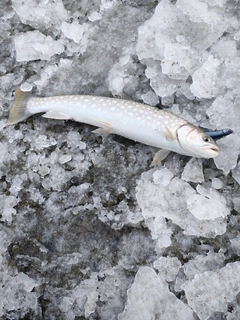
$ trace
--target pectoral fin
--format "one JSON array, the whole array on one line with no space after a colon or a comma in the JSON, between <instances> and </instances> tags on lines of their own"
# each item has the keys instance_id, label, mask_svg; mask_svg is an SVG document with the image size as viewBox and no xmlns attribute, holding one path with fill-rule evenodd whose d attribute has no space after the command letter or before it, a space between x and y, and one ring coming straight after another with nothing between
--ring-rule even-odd
<instances>
[{"instance_id":1,"label":"pectoral fin","mask_svg":"<svg viewBox=\"0 0 240 320\"><path fill-rule=\"evenodd\" d=\"M164 133L165 136L167 140L174 140L175 138L174 134L173 134L167 126L165 126Z\"/></svg>"},{"instance_id":2,"label":"pectoral fin","mask_svg":"<svg viewBox=\"0 0 240 320\"><path fill-rule=\"evenodd\" d=\"M109 133L106 129L102 128L99 128L94 130L91 132L97 134L102 135L106 135L110 133L110 131Z\"/></svg>"},{"instance_id":3,"label":"pectoral fin","mask_svg":"<svg viewBox=\"0 0 240 320\"><path fill-rule=\"evenodd\" d=\"M54 119L67 120L71 119L71 117L70 116L63 113L51 110L42 115L42 117Z\"/></svg>"},{"instance_id":4,"label":"pectoral fin","mask_svg":"<svg viewBox=\"0 0 240 320\"><path fill-rule=\"evenodd\" d=\"M159 163L167 157L170 152L171 151L167 150L162 149L158 151L155 155L151 164L150 163L150 167L154 166Z\"/></svg>"},{"instance_id":5,"label":"pectoral fin","mask_svg":"<svg viewBox=\"0 0 240 320\"><path fill-rule=\"evenodd\" d=\"M99 124L100 128L94 130L91 132L98 134L110 134L112 132L112 128L110 124L109 123L98 120L95 119L95 121Z\"/></svg>"}]
</instances>

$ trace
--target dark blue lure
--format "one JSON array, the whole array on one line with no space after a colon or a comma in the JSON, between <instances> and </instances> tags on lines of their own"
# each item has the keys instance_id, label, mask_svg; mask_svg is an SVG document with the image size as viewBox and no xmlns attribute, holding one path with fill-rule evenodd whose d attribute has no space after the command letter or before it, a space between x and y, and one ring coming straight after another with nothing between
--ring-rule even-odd
<instances>
[{"instance_id":1,"label":"dark blue lure","mask_svg":"<svg viewBox=\"0 0 240 320\"><path fill-rule=\"evenodd\" d=\"M232 130L228 128L226 129L211 131L205 131L205 133L209 136L214 139L219 139L225 136L229 135L233 133L233 130Z\"/></svg>"}]
</instances>

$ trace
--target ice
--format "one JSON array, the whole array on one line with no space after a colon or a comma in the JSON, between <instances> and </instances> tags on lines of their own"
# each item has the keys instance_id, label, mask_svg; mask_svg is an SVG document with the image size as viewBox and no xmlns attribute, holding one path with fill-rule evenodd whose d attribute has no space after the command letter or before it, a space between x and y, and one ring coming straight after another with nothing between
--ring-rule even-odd
<instances>
[{"instance_id":1,"label":"ice","mask_svg":"<svg viewBox=\"0 0 240 320\"><path fill-rule=\"evenodd\" d=\"M154 237L160 236L162 231L161 224L159 229L159 220L161 216L171 220L182 228L185 234L212 237L222 234L226 231L226 224L225 217L230 214L225 198L214 189L206 189L199 185L196 191L186 182L174 176L173 172L165 168L155 171L151 171L143 174L137 188L137 200L142 210L142 214ZM164 184L158 182L155 177L160 177ZM174 197L178 201L170 201Z\"/></svg>"},{"instance_id":2,"label":"ice","mask_svg":"<svg viewBox=\"0 0 240 320\"><path fill-rule=\"evenodd\" d=\"M158 270L158 275L165 280L169 282L172 281L174 281L177 275L179 270L181 267L181 262L175 257L161 257L153 263L154 267L154 268Z\"/></svg>"},{"instance_id":3,"label":"ice","mask_svg":"<svg viewBox=\"0 0 240 320\"><path fill-rule=\"evenodd\" d=\"M216 127L220 127L224 124L225 128L226 127L230 126L237 136L239 133L239 123L238 125L239 110L238 106L239 102L239 95L237 91L233 91L232 93L229 92L224 95L218 96L207 111L211 123ZM230 135L224 139L219 141L218 144L221 150L219 157L214 160L218 168L223 170L225 174L228 174L230 170L235 168L237 163L239 151L240 149L239 144L234 144L234 136ZM223 111L227 109L227 112Z\"/></svg>"},{"instance_id":4,"label":"ice","mask_svg":"<svg viewBox=\"0 0 240 320\"><path fill-rule=\"evenodd\" d=\"M220 252L221 253L213 253L209 252L206 256L202 255L199 255L195 258L191 260L184 265L184 272L189 280L193 280L196 274L205 273L203 272L210 271L216 271L223 267L224 265L224 254Z\"/></svg>"},{"instance_id":5,"label":"ice","mask_svg":"<svg viewBox=\"0 0 240 320\"><path fill-rule=\"evenodd\" d=\"M45 60L49 60L53 55L62 53L64 51L64 47L61 41L57 41L53 40L50 36L46 36L40 32L36 30L37 31L30 31L26 33L15 36L14 41L15 42L16 58L17 61L28 61L41 59Z\"/></svg>"},{"instance_id":6,"label":"ice","mask_svg":"<svg viewBox=\"0 0 240 320\"><path fill-rule=\"evenodd\" d=\"M2 285L0 291L1 296L0 307L0 315L3 316L6 312L10 312L13 310L18 310L19 314L19 318L21 317L21 313L24 314L24 311L30 308L35 309L37 305L37 295L31 290L37 286L41 284L29 277L24 273L20 272L13 276L7 275L1 275L1 279ZM22 301L22 295L18 295L20 290L24 296L26 300L23 306Z\"/></svg>"},{"instance_id":7,"label":"ice","mask_svg":"<svg viewBox=\"0 0 240 320\"><path fill-rule=\"evenodd\" d=\"M191 92L197 97L200 98L207 98L209 99L215 97L220 93L219 88L216 84L218 78L218 74L219 68L221 62L217 59L215 59L210 55L205 63L196 71L192 74L193 83L190 87Z\"/></svg>"},{"instance_id":8,"label":"ice","mask_svg":"<svg viewBox=\"0 0 240 320\"><path fill-rule=\"evenodd\" d=\"M88 28L87 24L83 24L83 25L80 24L76 21L75 21L70 24L65 22L62 23L61 28L62 31L66 37L73 40L74 42L79 43L82 38L84 33Z\"/></svg>"},{"instance_id":9,"label":"ice","mask_svg":"<svg viewBox=\"0 0 240 320\"><path fill-rule=\"evenodd\" d=\"M124 312L117 318L120 320L130 319L134 320L137 319L141 319L150 320L154 318L163 319L181 319L188 320L193 319L193 312L188 306L178 299L177 299L175 295L169 291L168 287L166 282L162 280L155 272L152 268L148 267L143 267L139 269L133 284L128 291L128 300Z\"/></svg>"},{"instance_id":10,"label":"ice","mask_svg":"<svg viewBox=\"0 0 240 320\"><path fill-rule=\"evenodd\" d=\"M159 99L157 95L152 91L150 91L146 93L141 96L142 99L146 104L154 106L158 104L159 103Z\"/></svg>"},{"instance_id":11,"label":"ice","mask_svg":"<svg viewBox=\"0 0 240 320\"><path fill-rule=\"evenodd\" d=\"M26 0L23 2L20 0L13 0L12 5L14 9L23 23L29 25L34 28L42 27L47 29L51 26L59 27L62 21L67 20L67 12L63 5L62 0L51 1L45 0L34 1L30 0Z\"/></svg>"},{"instance_id":12,"label":"ice","mask_svg":"<svg viewBox=\"0 0 240 320\"><path fill-rule=\"evenodd\" d=\"M203 169L201 160L196 158L191 158L193 159L190 159L184 168L184 170L182 174L182 179L189 182L192 181L190 182L200 183L204 181Z\"/></svg>"},{"instance_id":13,"label":"ice","mask_svg":"<svg viewBox=\"0 0 240 320\"><path fill-rule=\"evenodd\" d=\"M155 171L153 174L153 182L156 184L162 184L164 186L168 186L173 177L174 176L172 172L166 168L163 168L163 169Z\"/></svg>"},{"instance_id":14,"label":"ice","mask_svg":"<svg viewBox=\"0 0 240 320\"><path fill-rule=\"evenodd\" d=\"M132 70L131 74L128 74L128 68L133 69L133 59L130 54L133 54L133 48L129 48L129 52L123 54L119 59L113 66L110 71L108 76L108 80L110 91L112 92L113 96L118 96L123 97L121 96L129 92L134 91L137 85L137 79L135 75L134 75ZM125 88L127 88L127 92L125 92Z\"/></svg>"},{"instance_id":15,"label":"ice","mask_svg":"<svg viewBox=\"0 0 240 320\"><path fill-rule=\"evenodd\" d=\"M208 271L201 273L196 274L193 280L185 283L182 287L185 291L189 306L196 312L201 320L207 319L215 312L226 312L229 303L236 297L239 292L239 285L238 285L240 278L239 279L240 262L228 263L225 267L218 270L218 272Z\"/></svg>"},{"instance_id":16,"label":"ice","mask_svg":"<svg viewBox=\"0 0 240 320\"><path fill-rule=\"evenodd\" d=\"M101 13L100 13L96 11L92 11L88 16L88 19L93 22L94 21L100 20L102 17Z\"/></svg>"},{"instance_id":17,"label":"ice","mask_svg":"<svg viewBox=\"0 0 240 320\"><path fill-rule=\"evenodd\" d=\"M69 154L70 155L62 155L59 159L59 163L62 164L69 162L72 158L73 157Z\"/></svg>"},{"instance_id":18,"label":"ice","mask_svg":"<svg viewBox=\"0 0 240 320\"><path fill-rule=\"evenodd\" d=\"M240 318L239 295L240 218L239 105L240 36L239 3L233 0L146 0L85 0L79 1L21 0L1 0L0 11L0 132L0 280L1 284L0 319L7 319L158 319L220 319L235 320ZM76 94L115 96L141 102L167 110L206 130L232 128L234 133L217 141L221 154L213 159L196 159L171 152L162 163L153 168L148 168L157 149L116 135L98 136L92 133L95 128L83 123L42 118L39 113L15 125L4 126L12 103L16 87L41 96Z\"/></svg>"},{"instance_id":19,"label":"ice","mask_svg":"<svg viewBox=\"0 0 240 320\"><path fill-rule=\"evenodd\" d=\"M196 189L199 194L194 194L196 195L190 196L187 200L187 207L190 212L198 219L203 220L214 220L221 217L225 217L230 214L230 212L226 204L226 199L215 190L211 188L208 190L204 189L202 186L198 185Z\"/></svg>"},{"instance_id":20,"label":"ice","mask_svg":"<svg viewBox=\"0 0 240 320\"><path fill-rule=\"evenodd\" d=\"M224 185L222 181L221 180L217 178L213 178L212 181L212 188L216 189L219 190L217 189L222 189Z\"/></svg>"},{"instance_id":21,"label":"ice","mask_svg":"<svg viewBox=\"0 0 240 320\"><path fill-rule=\"evenodd\" d=\"M222 61L212 56L211 52L208 55L205 50L215 43L219 38L228 28L233 27L237 28L239 24L233 17L227 17L224 13L224 2L218 3L208 3L205 1L198 0L193 3L189 0L179 0L175 3L166 0L162 0L158 5L154 14L147 22L138 28L139 34L137 47L137 51L139 58L147 67L146 74L150 81L152 87L159 96L164 97L172 94L177 91L182 94L186 93L186 81L191 75L193 83L189 86L192 93L199 98L208 98L215 97L220 92L217 84L219 68ZM166 89L161 89L164 80ZM163 80L161 74L167 75ZM230 51L233 56L234 49ZM150 72L150 68L156 72ZM181 92L181 86L183 86L183 90Z\"/></svg>"},{"instance_id":22,"label":"ice","mask_svg":"<svg viewBox=\"0 0 240 320\"><path fill-rule=\"evenodd\" d=\"M25 92L31 92L32 88L32 85L26 82L22 84L20 89Z\"/></svg>"},{"instance_id":23,"label":"ice","mask_svg":"<svg viewBox=\"0 0 240 320\"><path fill-rule=\"evenodd\" d=\"M15 196L17 196L19 192L23 187L23 185L22 187L23 182L27 180L27 175L23 173L22 175L16 175L13 180L12 183L11 187L9 189L10 193Z\"/></svg>"},{"instance_id":24,"label":"ice","mask_svg":"<svg viewBox=\"0 0 240 320\"><path fill-rule=\"evenodd\" d=\"M98 298L97 286L97 282L96 275L94 277L94 274L91 278L84 281L77 287L75 289L72 293L70 297L64 297L61 302L60 306L60 310L64 312L66 319L74 319L76 315L82 314L79 311L83 309L86 311L81 315L87 317L88 317L95 311L97 298Z\"/></svg>"},{"instance_id":25,"label":"ice","mask_svg":"<svg viewBox=\"0 0 240 320\"><path fill-rule=\"evenodd\" d=\"M14 196L10 196L4 197L6 196L1 196L0 199L0 206L2 210L1 217L1 221L5 221L9 223L11 223L13 219L13 215L17 214L16 213L16 209L14 208L17 204L18 203L18 199Z\"/></svg>"}]
</instances>

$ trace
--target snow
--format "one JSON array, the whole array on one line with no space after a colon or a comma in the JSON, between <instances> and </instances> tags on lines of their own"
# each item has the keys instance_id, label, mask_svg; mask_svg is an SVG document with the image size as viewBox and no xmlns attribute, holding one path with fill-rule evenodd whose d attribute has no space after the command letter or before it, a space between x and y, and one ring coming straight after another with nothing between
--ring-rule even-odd
<instances>
[{"instance_id":1,"label":"snow","mask_svg":"<svg viewBox=\"0 0 240 320\"><path fill-rule=\"evenodd\" d=\"M233 0L198 0L154 1L86 0L80 1L58 0L11 0L0 0L0 40L1 44L0 83L0 273L1 288L0 319L145 319L221 319L234 320L240 318L239 296L240 252L240 213L239 76L240 65L239 50L240 30L238 2ZM217 141L221 151L219 156L213 159L195 159L172 153L160 164L153 168L148 168L157 149L113 135L102 137L91 133L96 128L76 122L48 119L36 115L14 126L4 126L13 101L15 87L44 96L67 94L83 94L124 97L169 110L197 126L212 130L230 128L235 132Z\"/></svg>"}]
</instances>

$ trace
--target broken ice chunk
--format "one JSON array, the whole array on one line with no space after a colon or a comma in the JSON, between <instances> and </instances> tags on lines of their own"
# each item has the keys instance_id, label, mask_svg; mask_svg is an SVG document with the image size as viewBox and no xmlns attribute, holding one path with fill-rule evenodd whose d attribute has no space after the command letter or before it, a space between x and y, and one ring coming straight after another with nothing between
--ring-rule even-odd
<instances>
[{"instance_id":1,"label":"broken ice chunk","mask_svg":"<svg viewBox=\"0 0 240 320\"><path fill-rule=\"evenodd\" d=\"M184 234L211 237L222 234L226 231L226 217L230 212L229 208L227 207L225 198L213 189L206 190L198 185L197 190L199 195L188 183L176 177L171 179L167 185L160 184L156 184L153 179L153 175L154 171L150 171L143 174L138 184L136 197L146 224L150 228L153 239L157 239L162 236L159 229L159 224L158 220L162 217L163 218L171 219L174 223L180 226L183 230ZM159 169L163 171L164 178L161 180L167 179L168 174L164 169Z\"/></svg>"},{"instance_id":2,"label":"broken ice chunk","mask_svg":"<svg viewBox=\"0 0 240 320\"><path fill-rule=\"evenodd\" d=\"M193 83L190 87L191 90L194 95L199 98L207 98L209 99L217 96L219 92L219 86L217 85L218 77L218 73L221 62L220 60L214 58L210 55L208 59L200 68L196 70L192 76Z\"/></svg>"},{"instance_id":3,"label":"broken ice chunk","mask_svg":"<svg viewBox=\"0 0 240 320\"><path fill-rule=\"evenodd\" d=\"M96 21L101 19L102 17L101 13L100 13L96 11L92 11L88 16L88 19L92 22Z\"/></svg>"},{"instance_id":4,"label":"broken ice chunk","mask_svg":"<svg viewBox=\"0 0 240 320\"><path fill-rule=\"evenodd\" d=\"M208 190L204 189L202 186L198 185L197 190L200 194L195 194L191 196L187 199L187 207L190 212L198 219L203 220L214 220L220 217L225 217L230 214L230 211L226 204L226 199L215 190L211 188Z\"/></svg>"},{"instance_id":5,"label":"broken ice chunk","mask_svg":"<svg viewBox=\"0 0 240 320\"><path fill-rule=\"evenodd\" d=\"M14 206L16 206L18 202L17 198L14 196L1 196L0 199L0 208L2 208L0 221L6 221L10 223L12 222L12 215L15 215L16 213L16 209L15 211Z\"/></svg>"},{"instance_id":6,"label":"broken ice chunk","mask_svg":"<svg viewBox=\"0 0 240 320\"><path fill-rule=\"evenodd\" d=\"M217 189L222 189L224 185L223 186L223 182L218 178L213 178L212 181L212 188Z\"/></svg>"},{"instance_id":7,"label":"broken ice chunk","mask_svg":"<svg viewBox=\"0 0 240 320\"><path fill-rule=\"evenodd\" d=\"M60 40L58 41L53 40L49 35L47 37L40 32L36 30L37 31L31 31L15 36L14 39L16 54L16 61L29 61L41 59L42 60L49 60L53 55L62 53L64 51L64 47Z\"/></svg>"},{"instance_id":8,"label":"broken ice chunk","mask_svg":"<svg viewBox=\"0 0 240 320\"><path fill-rule=\"evenodd\" d=\"M82 24L82 25L75 21L70 24L70 23L63 22L61 26L61 30L66 37L72 40L76 43L79 43L85 31L89 28L87 24Z\"/></svg>"},{"instance_id":9,"label":"broken ice chunk","mask_svg":"<svg viewBox=\"0 0 240 320\"><path fill-rule=\"evenodd\" d=\"M58 161L59 161L60 164L63 164L69 162L72 158L73 157L69 154L64 155L60 156Z\"/></svg>"},{"instance_id":10,"label":"broken ice chunk","mask_svg":"<svg viewBox=\"0 0 240 320\"><path fill-rule=\"evenodd\" d=\"M202 273L196 274L193 280L185 282L182 286L182 289L185 291L187 300L190 307L197 313L198 317L202 320L208 319L213 313L218 312L227 312L229 302L233 301L236 297L239 292L240 272L240 262L233 262L235 263L230 263L221 269L217 271L209 271Z\"/></svg>"},{"instance_id":11,"label":"broken ice chunk","mask_svg":"<svg viewBox=\"0 0 240 320\"><path fill-rule=\"evenodd\" d=\"M163 169L155 171L153 174L153 180L155 184L161 184L165 186L167 186L170 182L173 177L173 173L169 170L167 168L163 168Z\"/></svg>"},{"instance_id":12,"label":"broken ice chunk","mask_svg":"<svg viewBox=\"0 0 240 320\"><path fill-rule=\"evenodd\" d=\"M49 1L43 0L34 1L30 0L12 0L13 9L14 9L23 23L31 26L37 29L44 28L42 27L48 28L52 25L59 26L59 24L67 18L67 12L63 5L62 0Z\"/></svg>"},{"instance_id":13,"label":"broken ice chunk","mask_svg":"<svg viewBox=\"0 0 240 320\"><path fill-rule=\"evenodd\" d=\"M192 181L190 182L200 183L204 181L204 178L202 164L202 160L200 159L195 158L191 158L187 164L186 165L182 174L182 179L186 181Z\"/></svg>"},{"instance_id":14,"label":"broken ice chunk","mask_svg":"<svg viewBox=\"0 0 240 320\"><path fill-rule=\"evenodd\" d=\"M194 319L192 310L172 293L169 290L167 283L159 277L153 269L149 267L141 267L136 275L133 285L128 291L128 300L125 307L125 310L119 315L118 319L123 320L127 319L136 320L142 319L146 320L159 319L179 319L190 320Z\"/></svg>"},{"instance_id":15,"label":"broken ice chunk","mask_svg":"<svg viewBox=\"0 0 240 320\"><path fill-rule=\"evenodd\" d=\"M161 257L153 263L154 267L154 268L158 270L159 272L159 276L164 280L169 281L173 281L178 273L178 272L181 267L181 262L175 257Z\"/></svg>"},{"instance_id":16,"label":"broken ice chunk","mask_svg":"<svg viewBox=\"0 0 240 320\"><path fill-rule=\"evenodd\" d=\"M145 103L149 105L154 106L158 104L159 102L159 98L153 91L149 91L146 93L141 95L141 97L144 102Z\"/></svg>"}]
</instances>

